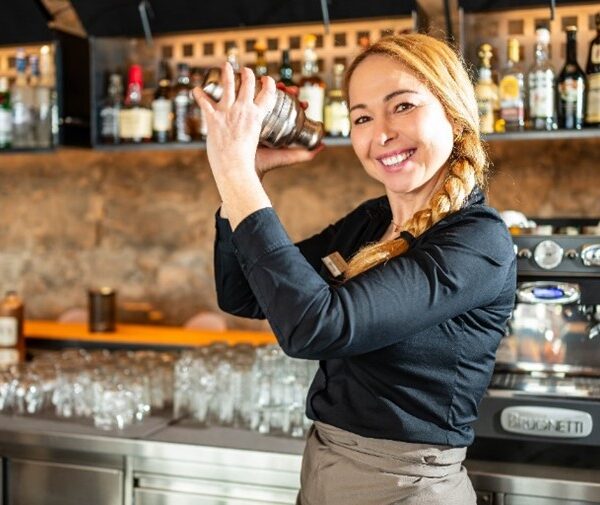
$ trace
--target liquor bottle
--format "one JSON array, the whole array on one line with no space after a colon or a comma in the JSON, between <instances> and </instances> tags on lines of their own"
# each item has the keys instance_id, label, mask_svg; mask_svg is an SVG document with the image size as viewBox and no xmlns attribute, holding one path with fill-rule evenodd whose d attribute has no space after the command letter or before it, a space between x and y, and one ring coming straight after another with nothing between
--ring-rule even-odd
<instances>
[{"instance_id":1,"label":"liquor bottle","mask_svg":"<svg viewBox=\"0 0 600 505\"><path fill-rule=\"evenodd\" d=\"M40 147L39 143L38 134L40 118L40 113L38 99L40 80L39 59L37 55L33 54L29 56L29 86L31 94L30 112L31 120L31 142L33 147Z\"/></svg>"},{"instance_id":2,"label":"liquor bottle","mask_svg":"<svg viewBox=\"0 0 600 505\"><path fill-rule=\"evenodd\" d=\"M160 76L157 88L152 102L153 132L153 141L160 143L164 143L171 140L173 119L173 104L171 100L171 72L167 61L162 61L160 65Z\"/></svg>"},{"instance_id":3,"label":"liquor bottle","mask_svg":"<svg viewBox=\"0 0 600 505\"><path fill-rule=\"evenodd\" d=\"M499 92L501 127L506 131L519 131L524 129L525 121L525 99L524 76L520 63L519 47L519 43L517 39L509 39L508 44L508 57L506 66L503 70L499 85Z\"/></svg>"},{"instance_id":4,"label":"liquor bottle","mask_svg":"<svg viewBox=\"0 0 600 505\"><path fill-rule=\"evenodd\" d=\"M597 33L596 37L591 41L586 69L588 84L586 110L586 124L589 126L600 126L600 11L595 16L595 21Z\"/></svg>"},{"instance_id":5,"label":"liquor bottle","mask_svg":"<svg viewBox=\"0 0 600 505\"><path fill-rule=\"evenodd\" d=\"M100 134L101 142L109 144L118 144L120 141L120 116L123 100L123 87L121 75L115 73L110 75L109 79L109 83L107 91L107 97L99 115L100 119Z\"/></svg>"},{"instance_id":6,"label":"liquor bottle","mask_svg":"<svg viewBox=\"0 0 600 505\"><path fill-rule=\"evenodd\" d=\"M25 148L33 146L33 133L31 112L33 97L28 83L26 74L27 62L25 53L23 49L18 49L16 56L16 79L11 90L13 130L13 147L18 148Z\"/></svg>"},{"instance_id":7,"label":"liquor bottle","mask_svg":"<svg viewBox=\"0 0 600 505\"><path fill-rule=\"evenodd\" d=\"M175 142L190 142L192 138L190 128L190 114L192 102L190 94L191 88L189 74L189 66L185 63L179 63L177 66L178 73L177 80L174 86L173 94L174 110L174 121L173 123L174 137Z\"/></svg>"},{"instance_id":8,"label":"liquor bottle","mask_svg":"<svg viewBox=\"0 0 600 505\"><path fill-rule=\"evenodd\" d=\"M265 44L261 42L257 42L254 47L256 54L256 59L254 71L256 76L259 80L263 76L268 76L268 66L265 54L267 48Z\"/></svg>"},{"instance_id":9,"label":"liquor bottle","mask_svg":"<svg viewBox=\"0 0 600 505\"><path fill-rule=\"evenodd\" d=\"M499 101L498 98L498 88L492 79L491 60L493 54L491 44L481 44L478 54L480 61L477 81L475 85L475 90L479 113L479 121L481 133L487 134L495 132L495 125L498 118Z\"/></svg>"},{"instance_id":10,"label":"liquor bottle","mask_svg":"<svg viewBox=\"0 0 600 505\"><path fill-rule=\"evenodd\" d=\"M576 41L577 29L574 25L566 27L567 47L567 56L566 61L557 79L557 104L558 127L568 129L582 129L584 118L585 74L577 62L577 43Z\"/></svg>"},{"instance_id":11,"label":"liquor bottle","mask_svg":"<svg viewBox=\"0 0 600 505\"><path fill-rule=\"evenodd\" d=\"M297 86L293 79L293 69L290 63L290 59L289 50L282 50L282 57L281 64L279 70L279 77L278 82L283 84L286 86Z\"/></svg>"},{"instance_id":12,"label":"liquor bottle","mask_svg":"<svg viewBox=\"0 0 600 505\"><path fill-rule=\"evenodd\" d=\"M58 110L57 95L54 83L54 72L53 68L52 57L49 46L43 45L40 51L39 64L40 78L35 97L38 112L37 144L43 147L48 147L58 144Z\"/></svg>"},{"instance_id":13,"label":"liquor bottle","mask_svg":"<svg viewBox=\"0 0 600 505\"><path fill-rule=\"evenodd\" d=\"M22 301L15 291L8 291L5 296L0 302L0 368L4 368L18 363L23 361L25 357L25 342L23 330L24 314L24 306Z\"/></svg>"},{"instance_id":14,"label":"liquor bottle","mask_svg":"<svg viewBox=\"0 0 600 505\"><path fill-rule=\"evenodd\" d=\"M143 79L141 66L135 64L130 67L129 71L127 92L125 96L124 105L120 111L119 116L119 128L121 141L128 143L137 143L150 141L152 137L152 114L151 110L142 104Z\"/></svg>"},{"instance_id":15,"label":"liquor bottle","mask_svg":"<svg viewBox=\"0 0 600 505\"><path fill-rule=\"evenodd\" d=\"M554 69L549 59L548 45L550 41L550 31L546 28L536 28L536 35L535 61L529 69L528 78L529 114L532 128L536 130L553 130L555 127L554 110L555 104L555 91L554 87L555 73Z\"/></svg>"},{"instance_id":16,"label":"liquor bottle","mask_svg":"<svg viewBox=\"0 0 600 505\"><path fill-rule=\"evenodd\" d=\"M334 69L333 88L329 90L324 110L324 127L325 131L328 135L345 137L349 136L350 130L350 124L348 107L342 90L344 73L345 68L343 64L339 63L334 65Z\"/></svg>"},{"instance_id":17,"label":"liquor bottle","mask_svg":"<svg viewBox=\"0 0 600 505\"><path fill-rule=\"evenodd\" d=\"M0 150L12 148L12 122L11 99L8 82L8 78L4 77L0 77Z\"/></svg>"},{"instance_id":18,"label":"liquor bottle","mask_svg":"<svg viewBox=\"0 0 600 505\"><path fill-rule=\"evenodd\" d=\"M202 110L194 100L192 100L190 115L190 125L192 137L195 140L199 140L206 138L207 126L202 113ZM204 79L204 73L200 67L193 67L190 71L191 88L201 87Z\"/></svg>"},{"instance_id":19,"label":"liquor bottle","mask_svg":"<svg viewBox=\"0 0 600 505\"><path fill-rule=\"evenodd\" d=\"M314 121L323 122L323 110L325 91L325 84L318 74L317 56L315 51L316 37L313 35L306 35L305 40L304 59L302 69L302 76L299 82L299 88L298 99L307 103L306 116Z\"/></svg>"},{"instance_id":20,"label":"liquor bottle","mask_svg":"<svg viewBox=\"0 0 600 505\"><path fill-rule=\"evenodd\" d=\"M227 62L229 62L233 68L234 72L238 72L240 69L239 61L238 56L238 50L237 46L232 46L227 49L226 56Z\"/></svg>"}]
</instances>

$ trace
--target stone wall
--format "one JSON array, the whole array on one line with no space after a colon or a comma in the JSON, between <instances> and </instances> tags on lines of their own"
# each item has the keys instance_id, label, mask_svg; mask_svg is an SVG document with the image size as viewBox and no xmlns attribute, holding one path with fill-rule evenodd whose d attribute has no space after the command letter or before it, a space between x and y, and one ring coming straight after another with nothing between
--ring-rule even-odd
<instances>
[{"instance_id":1,"label":"stone wall","mask_svg":"<svg viewBox=\"0 0 600 505\"><path fill-rule=\"evenodd\" d=\"M168 324L180 324L199 310L216 309L212 269L212 243L214 236L214 213L219 204L219 198L208 168L205 151L188 150L113 152L64 148L53 153L0 155L0 290L15 288L25 296L28 318L51 320L67 308L86 305L85 291L88 286L109 285L118 288L120 301L147 301L163 311ZM600 139L562 141L495 142L489 148L494 167L489 190L491 203L499 209L519 209L531 215L550 216L600 216L600 167L598 154ZM311 165L290 167L269 174L264 183L292 239L297 240L319 230L364 200L382 194L381 187L365 176L350 147L328 147ZM257 328L256 322L228 317L231 327Z\"/></svg>"}]
</instances>

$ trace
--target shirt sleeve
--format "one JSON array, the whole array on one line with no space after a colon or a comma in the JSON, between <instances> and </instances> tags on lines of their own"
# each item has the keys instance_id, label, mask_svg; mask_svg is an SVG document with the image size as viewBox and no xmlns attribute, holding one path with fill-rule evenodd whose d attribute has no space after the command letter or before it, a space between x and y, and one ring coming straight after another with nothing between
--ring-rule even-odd
<instances>
[{"instance_id":1,"label":"shirt sleeve","mask_svg":"<svg viewBox=\"0 0 600 505\"><path fill-rule=\"evenodd\" d=\"M288 237L272 208L258 210L242 221L233 234L232 241L238 260L258 303L274 331L283 350L290 356L308 359L328 359L348 357L380 349L478 307L484 307L495 300L505 284L514 255L512 241L500 218L488 211L474 212L441 230L433 232L405 254L371 269L339 286L331 286L319 276Z\"/></svg>"},{"instance_id":2,"label":"shirt sleeve","mask_svg":"<svg viewBox=\"0 0 600 505\"><path fill-rule=\"evenodd\" d=\"M221 218L218 211L216 215L216 230L214 250L214 270L218 305L224 311L235 315L249 318L264 319L265 316L256 298L252 288L249 284L238 260L232 242L232 230L228 219ZM336 223L331 225L319 233L296 244L298 249L308 263L315 271L319 269L322 257L326 254L326 249L344 220L342 219Z\"/></svg>"}]
</instances>

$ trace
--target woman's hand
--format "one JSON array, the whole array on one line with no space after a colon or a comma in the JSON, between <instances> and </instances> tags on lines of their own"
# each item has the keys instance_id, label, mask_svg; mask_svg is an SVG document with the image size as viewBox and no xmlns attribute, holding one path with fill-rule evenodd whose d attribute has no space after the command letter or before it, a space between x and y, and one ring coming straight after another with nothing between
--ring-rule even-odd
<instances>
[{"instance_id":1,"label":"woman's hand","mask_svg":"<svg viewBox=\"0 0 600 505\"><path fill-rule=\"evenodd\" d=\"M263 77L261 89L255 98L255 77L249 68L241 69L241 82L237 97L235 93L233 69L230 64L224 64L222 71L223 96L218 103L214 101L199 88L193 90L194 96L204 115L208 128L207 147L208 159L215 178L228 177L232 175L241 175L250 170L255 172L255 161L262 122L275 103L275 83L271 77Z\"/></svg>"}]
</instances>

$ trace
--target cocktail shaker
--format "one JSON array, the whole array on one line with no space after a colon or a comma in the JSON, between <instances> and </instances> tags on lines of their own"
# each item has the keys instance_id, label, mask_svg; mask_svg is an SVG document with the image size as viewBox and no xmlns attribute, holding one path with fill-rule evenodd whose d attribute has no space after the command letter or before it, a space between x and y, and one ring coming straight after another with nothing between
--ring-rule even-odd
<instances>
[{"instance_id":1,"label":"cocktail shaker","mask_svg":"<svg viewBox=\"0 0 600 505\"><path fill-rule=\"evenodd\" d=\"M307 118L301 105L295 97L277 88L275 106L266 116L263 122L260 137L261 144L271 147L278 147L299 144L311 150L318 146L324 134L323 124ZM207 95L217 102L222 98L223 88L221 84L221 68L213 67L208 70L203 81L202 88ZM240 73L235 73L235 91L237 96L241 81ZM257 93L260 86L257 82Z\"/></svg>"}]
</instances>

